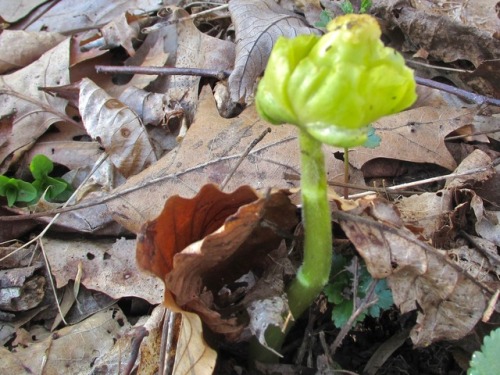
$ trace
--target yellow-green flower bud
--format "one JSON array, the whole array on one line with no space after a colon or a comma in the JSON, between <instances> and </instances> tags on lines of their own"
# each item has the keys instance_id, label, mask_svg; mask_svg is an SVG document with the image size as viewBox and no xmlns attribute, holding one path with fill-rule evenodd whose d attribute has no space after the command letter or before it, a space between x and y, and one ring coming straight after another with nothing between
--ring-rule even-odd
<instances>
[{"instance_id":1,"label":"yellow-green flower bud","mask_svg":"<svg viewBox=\"0 0 500 375\"><path fill-rule=\"evenodd\" d=\"M396 113L410 106L416 99L416 86L412 70L405 66L403 57L393 49L384 46L380 39L381 31L377 21L369 15L348 14L334 19L327 25L328 32L321 37L314 35L301 35L292 39L278 38L269 59L265 74L258 86L256 98L257 109L262 118L274 124L287 123L296 125L321 142L340 147L351 147L363 144L366 140L370 123L385 115Z\"/></svg>"}]
</instances>

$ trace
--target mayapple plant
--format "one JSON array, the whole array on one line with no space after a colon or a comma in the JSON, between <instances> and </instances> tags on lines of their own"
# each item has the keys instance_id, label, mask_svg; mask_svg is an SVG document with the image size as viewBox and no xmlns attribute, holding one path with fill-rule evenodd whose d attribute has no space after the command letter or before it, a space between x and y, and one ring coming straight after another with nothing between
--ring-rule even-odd
<instances>
[{"instance_id":1,"label":"mayapple plant","mask_svg":"<svg viewBox=\"0 0 500 375\"><path fill-rule=\"evenodd\" d=\"M258 86L256 97L256 107L260 117L273 124L293 124L299 128L299 140L301 156L301 191L304 232L304 259L296 277L287 289L290 312L295 319L304 312L319 294L329 278L332 260L331 216L327 196L327 184L322 143L346 149L364 144L370 131L370 123L384 116L399 112L413 104L416 99L416 85L413 73L405 64L404 58L392 48L387 47L380 41L381 31L376 19L368 15L348 14L334 19L327 26L328 31L324 36L302 35L292 39L281 37L277 40L271 53L265 73ZM275 349L281 347L283 335L267 342Z\"/></svg>"}]
</instances>

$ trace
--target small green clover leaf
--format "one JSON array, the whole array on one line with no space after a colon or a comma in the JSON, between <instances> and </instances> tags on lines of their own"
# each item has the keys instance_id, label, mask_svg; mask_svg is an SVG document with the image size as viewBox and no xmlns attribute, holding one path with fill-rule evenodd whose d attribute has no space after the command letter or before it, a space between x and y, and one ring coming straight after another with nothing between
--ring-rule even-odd
<instances>
[{"instance_id":1,"label":"small green clover leaf","mask_svg":"<svg viewBox=\"0 0 500 375\"><path fill-rule=\"evenodd\" d=\"M474 353L470 362L470 368L467 374L470 375L481 375L500 374L500 360L499 356L500 350L500 328L498 328L493 331L488 336L484 337L484 341L480 351Z\"/></svg>"},{"instance_id":2,"label":"small green clover leaf","mask_svg":"<svg viewBox=\"0 0 500 375\"><path fill-rule=\"evenodd\" d=\"M345 325L353 312L352 287L352 274L347 269L347 265L348 261L346 257L338 256L334 261L332 268L332 281L324 287L324 292L329 302L333 304L332 315L332 320L338 329ZM392 292L388 287L386 280L382 279L377 282L374 292L378 299L376 304L372 306L357 317L356 322L363 321L367 315L378 318L381 312L390 308L393 304ZM359 272L359 283L357 293L357 298L364 298L369 287L373 279L367 270L365 265L362 265Z\"/></svg>"},{"instance_id":3,"label":"small green clover leaf","mask_svg":"<svg viewBox=\"0 0 500 375\"><path fill-rule=\"evenodd\" d=\"M375 128L374 127L370 125L368 130L367 133L367 138L366 142L362 145L363 147L373 149L379 146L381 142L381 138L376 132Z\"/></svg>"},{"instance_id":4,"label":"small green clover leaf","mask_svg":"<svg viewBox=\"0 0 500 375\"><path fill-rule=\"evenodd\" d=\"M35 156L30 164L30 170L35 180L33 184L40 196L45 193L45 198L50 201L65 202L71 195L72 189L69 183L60 178L49 177L49 175L53 170L54 167L52 161L44 155L40 154Z\"/></svg>"},{"instance_id":5,"label":"small green clover leaf","mask_svg":"<svg viewBox=\"0 0 500 375\"><path fill-rule=\"evenodd\" d=\"M0 176L0 196L5 196L7 199L7 203L9 207L13 206L15 202L30 202L36 199L37 195L37 189L29 183L15 178L9 178L5 176Z\"/></svg>"},{"instance_id":6,"label":"small green clover leaf","mask_svg":"<svg viewBox=\"0 0 500 375\"><path fill-rule=\"evenodd\" d=\"M63 179L49 176L54 168L52 161L44 155L36 155L32 160L30 164L30 170L35 180L31 183L18 179L5 176L0 176L0 196L5 196L9 207L13 206L16 202L25 202L29 204L33 204L37 202L42 195L49 201L58 202L62 202L67 201L73 192L71 185Z\"/></svg>"},{"instance_id":7,"label":"small green clover leaf","mask_svg":"<svg viewBox=\"0 0 500 375\"><path fill-rule=\"evenodd\" d=\"M48 175L53 171L54 167L53 163L47 156L39 154L35 156L30 164L30 170L35 180L32 185L37 189L40 196L45 193L45 197L50 201L66 201L72 190L70 186L64 179L51 177Z\"/></svg>"},{"instance_id":8,"label":"small green clover leaf","mask_svg":"<svg viewBox=\"0 0 500 375\"><path fill-rule=\"evenodd\" d=\"M319 21L315 23L315 25L313 26L320 28L326 28L328 24L331 20L332 19L332 15L326 10L322 10L322 11L319 16Z\"/></svg>"}]
</instances>

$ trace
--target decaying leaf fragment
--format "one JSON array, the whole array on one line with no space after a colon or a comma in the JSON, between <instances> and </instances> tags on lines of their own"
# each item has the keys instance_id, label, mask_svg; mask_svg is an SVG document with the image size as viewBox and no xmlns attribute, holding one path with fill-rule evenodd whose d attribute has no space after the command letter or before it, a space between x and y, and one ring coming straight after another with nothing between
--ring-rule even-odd
<instances>
[{"instance_id":1,"label":"decaying leaf fragment","mask_svg":"<svg viewBox=\"0 0 500 375\"><path fill-rule=\"evenodd\" d=\"M197 196L190 200L174 196L168 200L163 211L158 218L146 224L138 237L137 254L138 264L144 269L153 273L163 280L168 291L165 296L167 303L171 293L180 308L196 312L208 327L215 332L224 334L229 340L237 340L248 321L243 304L239 304L238 292L243 297L246 293L237 290L241 283L242 277L251 273L258 276L263 275L268 267L275 265L275 261L268 256L271 251L277 248L282 240L280 233L290 234L297 223L294 205L290 202L286 193L281 191L260 199L250 187L244 186L230 194L221 193L214 185L205 185ZM247 306L252 301L244 301Z\"/></svg>"},{"instance_id":2,"label":"decaying leaf fragment","mask_svg":"<svg viewBox=\"0 0 500 375\"><path fill-rule=\"evenodd\" d=\"M417 324L410 333L413 343L417 346L426 346L438 340L452 340L461 338L471 331L479 320L486 306L487 298L482 289L468 274L450 261L437 250L417 239L415 235L405 228L397 210L391 204L374 197L359 200L359 207L348 212L334 212L346 234L365 261L370 274L375 278L387 278L393 294L394 301L403 314L418 308Z\"/></svg>"}]
</instances>

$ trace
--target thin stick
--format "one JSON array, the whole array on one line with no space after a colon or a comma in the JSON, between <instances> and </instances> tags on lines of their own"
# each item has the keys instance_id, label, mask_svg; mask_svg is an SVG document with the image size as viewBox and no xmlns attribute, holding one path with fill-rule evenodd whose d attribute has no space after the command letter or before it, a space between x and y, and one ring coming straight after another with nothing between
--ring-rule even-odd
<instances>
[{"instance_id":1,"label":"thin stick","mask_svg":"<svg viewBox=\"0 0 500 375\"><path fill-rule=\"evenodd\" d=\"M97 73L131 74L156 75L162 76L165 75L185 75L190 76L211 77L219 80L223 80L229 76L227 71L222 70L194 68L168 67L138 66L113 66L97 65L95 68Z\"/></svg>"},{"instance_id":2,"label":"thin stick","mask_svg":"<svg viewBox=\"0 0 500 375\"><path fill-rule=\"evenodd\" d=\"M495 160L487 166L475 168L463 172L447 174L449 175L438 176L426 179L403 184L392 186L385 188L386 191L395 191L433 182L445 180L463 176L470 175L487 171L492 168L496 165L500 163L500 158ZM373 191L367 191L367 192L356 194L349 196L350 199L360 198L369 195L376 193Z\"/></svg>"},{"instance_id":3,"label":"thin stick","mask_svg":"<svg viewBox=\"0 0 500 375\"><path fill-rule=\"evenodd\" d=\"M450 93L457 96L461 97L479 105L484 104L492 104L500 107L500 99L492 98L477 94L445 84L428 79L423 78L419 77L415 77L415 81L419 84L425 86L438 89L442 91Z\"/></svg>"},{"instance_id":4,"label":"thin stick","mask_svg":"<svg viewBox=\"0 0 500 375\"><path fill-rule=\"evenodd\" d=\"M140 184L122 190L112 195L107 195L103 197L97 198L87 202L81 203L68 207L64 207L52 210L41 212L22 215L10 216L0 216L0 222L7 221L7 222L25 220L40 217L45 217L59 213L83 209L106 203L142 189L147 186L151 186L165 181L183 176L197 170L225 161L237 159L241 158L241 154L237 155L230 155L211 160L181 171L151 179ZM290 136L274 143L271 145L266 145L260 148L255 149L252 153L258 153L280 144L290 142L296 139L296 136Z\"/></svg>"},{"instance_id":5,"label":"thin stick","mask_svg":"<svg viewBox=\"0 0 500 375\"><path fill-rule=\"evenodd\" d=\"M253 148L269 133L271 132L271 128L268 128L262 132L257 138L252 141L245 151L240 157L237 162L235 166L230 173L226 176L224 180L221 184L220 190L223 191L227 184L234 174L243 161L248 155Z\"/></svg>"}]
</instances>

